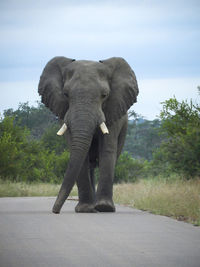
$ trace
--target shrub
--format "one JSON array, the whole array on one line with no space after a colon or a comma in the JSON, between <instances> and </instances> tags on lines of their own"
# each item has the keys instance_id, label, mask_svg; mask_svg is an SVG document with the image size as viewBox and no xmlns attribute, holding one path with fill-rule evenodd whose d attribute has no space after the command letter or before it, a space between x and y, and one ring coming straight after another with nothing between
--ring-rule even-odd
<instances>
[{"instance_id":1,"label":"shrub","mask_svg":"<svg viewBox=\"0 0 200 267\"><path fill-rule=\"evenodd\" d=\"M14 118L12 117L6 117L2 120L1 118L0 127L0 176L9 177L17 177L20 172L21 167L20 163L23 158L23 150L25 145L27 141L26 140L29 133L27 129L14 125Z\"/></svg>"},{"instance_id":2,"label":"shrub","mask_svg":"<svg viewBox=\"0 0 200 267\"><path fill-rule=\"evenodd\" d=\"M192 99L189 103L186 101L178 102L175 97L168 100L163 103L163 109L160 115L162 120L161 129L166 135L166 139L161 145L154 155L153 161L155 166L163 166L164 169L169 171L170 170L174 172L180 173L186 177L191 178L191 177L200 176L200 111L200 107L197 103L196 106L192 101Z\"/></svg>"},{"instance_id":3,"label":"shrub","mask_svg":"<svg viewBox=\"0 0 200 267\"><path fill-rule=\"evenodd\" d=\"M60 154L58 155L53 151L46 149L42 142L34 140L30 140L29 133L27 129L14 124L14 118L6 116L0 123L0 177L13 181L36 182L54 182L58 183L63 176L65 172L69 158L69 153L66 149Z\"/></svg>"},{"instance_id":4,"label":"shrub","mask_svg":"<svg viewBox=\"0 0 200 267\"><path fill-rule=\"evenodd\" d=\"M122 182L135 182L137 179L143 175L144 175L144 162L140 160L136 159L134 159L127 153L129 152L123 152L125 153L121 154L117 162L115 170L115 177L114 181L115 183Z\"/></svg>"}]
</instances>

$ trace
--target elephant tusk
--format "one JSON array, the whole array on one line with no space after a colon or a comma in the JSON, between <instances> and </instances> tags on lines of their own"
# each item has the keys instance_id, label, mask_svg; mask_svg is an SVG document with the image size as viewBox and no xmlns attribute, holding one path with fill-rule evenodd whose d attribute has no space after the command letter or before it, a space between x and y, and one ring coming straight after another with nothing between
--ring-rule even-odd
<instances>
[{"instance_id":1,"label":"elephant tusk","mask_svg":"<svg viewBox=\"0 0 200 267\"><path fill-rule=\"evenodd\" d=\"M61 136L62 135L64 134L67 129L67 125L64 123L60 129L57 133L57 135Z\"/></svg>"},{"instance_id":2,"label":"elephant tusk","mask_svg":"<svg viewBox=\"0 0 200 267\"><path fill-rule=\"evenodd\" d=\"M103 121L100 126L101 130L103 134L109 134L109 132L107 127L105 123Z\"/></svg>"}]
</instances>

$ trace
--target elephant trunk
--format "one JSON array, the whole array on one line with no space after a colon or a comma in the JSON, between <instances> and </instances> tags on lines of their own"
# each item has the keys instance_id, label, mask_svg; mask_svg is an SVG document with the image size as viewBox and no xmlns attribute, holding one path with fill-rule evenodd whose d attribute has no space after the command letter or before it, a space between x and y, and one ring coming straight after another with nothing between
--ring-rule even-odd
<instances>
[{"instance_id":1,"label":"elephant trunk","mask_svg":"<svg viewBox=\"0 0 200 267\"><path fill-rule=\"evenodd\" d=\"M65 201L69 195L80 173L82 167L87 155L93 138L94 132L97 126L97 122L95 118L94 114L87 115L87 120L83 113L81 116L77 116L77 118L72 118L75 120L68 119L66 122L69 127L69 132L70 130L72 141L71 139L70 153L70 157L67 170L66 171L62 185L52 211L55 213L59 213Z\"/></svg>"}]
</instances>

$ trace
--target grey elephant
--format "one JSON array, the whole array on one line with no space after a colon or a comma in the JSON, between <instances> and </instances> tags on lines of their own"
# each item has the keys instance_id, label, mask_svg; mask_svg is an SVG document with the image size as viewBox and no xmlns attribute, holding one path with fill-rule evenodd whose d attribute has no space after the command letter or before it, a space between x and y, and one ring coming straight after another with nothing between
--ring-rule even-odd
<instances>
[{"instance_id":1,"label":"grey elephant","mask_svg":"<svg viewBox=\"0 0 200 267\"><path fill-rule=\"evenodd\" d=\"M59 213L72 188L76 181L78 189L79 201L75 209L76 212L115 212L115 207L113 201L113 186L114 172L116 161L122 150L125 138L127 127L127 111L132 104L136 102L139 90L134 72L123 58L115 57L97 62L93 61L79 60L78 61L64 57L55 57L47 63L40 78L38 91L42 98L42 102L57 116L63 121L63 125L57 134L62 135L66 131L65 135L70 148L70 158L63 182L52 211L55 213ZM97 165L99 168L99 179L97 189L95 191L94 178L94 170Z\"/></svg>"}]
</instances>

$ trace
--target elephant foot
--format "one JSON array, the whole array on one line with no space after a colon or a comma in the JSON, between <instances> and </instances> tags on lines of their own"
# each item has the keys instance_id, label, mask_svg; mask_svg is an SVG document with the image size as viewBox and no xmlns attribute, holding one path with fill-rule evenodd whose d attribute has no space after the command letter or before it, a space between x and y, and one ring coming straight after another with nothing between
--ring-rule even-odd
<instances>
[{"instance_id":1,"label":"elephant foot","mask_svg":"<svg viewBox=\"0 0 200 267\"><path fill-rule=\"evenodd\" d=\"M53 213L58 214L60 213L60 209L62 209L56 205L54 205L52 211Z\"/></svg>"},{"instance_id":2,"label":"elephant foot","mask_svg":"<svg viewBox=\"0 0 200 267\"><path fill-rule=\"evenodd\" d=\"M78 213L93 213L97 212L95 209L95 208L94 204L82 203L79 202L75 208L75 211Z\"/></svg>"},{"instance_id":3,"label":"elephant foot","mask_svg":"<svg viewBox=\"0 0 200 267\"><path fill-rule=\"evenodd\" d=\"M100 212L115 212L115 208L114 204L112 200L102 199L98 201L97 202L95 206L95 209Z\"/></svg>"}]
</instances>

